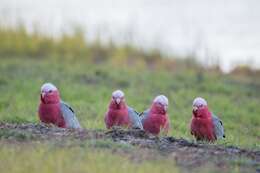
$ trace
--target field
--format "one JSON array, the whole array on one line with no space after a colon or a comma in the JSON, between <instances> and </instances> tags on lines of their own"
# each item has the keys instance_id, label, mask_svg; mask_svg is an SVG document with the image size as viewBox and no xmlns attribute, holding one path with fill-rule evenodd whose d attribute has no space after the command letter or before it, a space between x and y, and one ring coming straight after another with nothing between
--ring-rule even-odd
<instances>
[{"instance_id":1,"label":"field","mask_svg":"<svg viewBox=\"0 0 260 173\"><path fill-rule=\"evenodd\" d=\"M177 60L176 61L152 58L156 55L163 56L155 53L148 54L149 62L142 57L133 60L120 58L126 55L124 47L116 50L115 54L110 53L114 58L104 61L97 58L97 54L93 55L94 52L102 53L102 49L89 48L90 57L95 57L97 59L69 58L78 55L70 49L71 54L67 54L64 58L53 51L51 55L38 56L37 48L33 54L26 52L27 48L23 46L24 52L6 51L4 47L4 40L0 49L0 122L2 123L0 135L0 166L1 172L114 172L152 172L191 172L190 168L177 163L175 156L168 156L156 148L142 147L124 142L118 142L111 140L114 138L98 139L94 137L80 140L69 139L61 140L55 136L53 138L43 139L38 136L31 138L30 133L20 133L5 128L5 124L39 124L37 113L41 85L46 82L52 82L59 88L62 99L67 102L73 107L82 126L89 131L99 131L105 133L105 126L103 120L112 92L117 89L121 89L126 93L126 102L140 112L148 108L156 95L163 94L169 98L169 111L171 126L169 135L177 139L183 138L190 143L194 142L189 130L189 124L193 99L198 96L206 98L212 111L223 120L226 133L226 139L218 142L211 147L223 147L234 146L247 149L247 151L255 151L255 158L251 160L243 155L230 161L223 165L217 165L218 161L213 161L206 164L200 163L191 171L211 172L253 172L259 167L260 131L260 76L244 74L223 74L217 70L206 69L196 64L194 60L185 61ZM142 51L137 51L136 55L145 56ZM226 155L216 158L219 160L224 159Z\"/></svg>"},{"instance_id":2,"label":"field","mask_svg":"<svg viewBox=\"0 0 260 173\"><path fill-rule=\"evenodd\" d=\"M206 73L201 75L191 71L181 72L160 71L117 66L105 64L97 65L89 64L82 61L75 61L69 60L61 61L49 59L11 58L1 58L0 71L1 75L0 82L1 96L0 101L0 122L17 123L24 123L29 122L38 123L37 110L39 99L40 86L45 82L52 82L57 85L60 90L62 98L73 106L83 127L89 129L105 129L103 117L108 105L112 91L119 88L125 91L128 104L141 111L147 108L155 96L162 93L168 96L170 101L169 112L171 120L171 127L170 136L192 140L188 127L191 114L191 104L194 97L199 96L205 97L208 101L212 110L223 119L226 132L226 139L218 143L222 145L233 145L245 148L259 149L259 89L257 85L251 85L244 81L239 81L229 76ZM27 145L28 140L20 145L13 144L2 135L1 146L1 161L5 160L3 165L7 172L26 172L32 169L39 169L42 158L47 165L45 169L41 169L42 172L52 171L57 172L83 172L88 170L92 172L118 172L122 169L139 172L165 172L174 170L178 171L174 164L174 160L166 160L161 155L159 159L145 159L140 164L130 161L120 154L114 154L113 150L96 147L92 146L93 150L89 149L88 145L60 148L58 142L53 141L42 144L34 143ZM126 148L109 141L108 146L113 147ZM239 166L234 165L230 167L239 173ZM17 168L9 169L13 162L17 162ZM28 165L23 166L25 158L30 158ZM59 160L59 163L51 163L55 160ZM115 166L110 167L111 163ZM71 161L72 165L68 166Z\"/></svg>"}]
</instances>

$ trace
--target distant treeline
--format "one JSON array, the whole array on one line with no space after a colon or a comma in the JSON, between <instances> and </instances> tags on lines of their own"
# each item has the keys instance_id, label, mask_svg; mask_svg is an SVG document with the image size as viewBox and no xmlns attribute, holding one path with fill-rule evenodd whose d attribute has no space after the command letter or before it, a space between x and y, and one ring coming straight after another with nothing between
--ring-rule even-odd
<instances>
[{"instance_id":1,"label":"distant treeline","mask_svg":"<svg viewBox=\"0 0 260 173\"><path fill-rule=\"evenodd\" d=\"M120 45L111 40L107 44L103 44L98 37L93 41L86 40L85 33L79 28L74 30L73 34L67 34L65 33L58 37L53 38L49 35L36 31L29 33L23 25L17 27L6 27L0 26L0 58L24 57L35 58L57 58L78 60L82 59L89 63L93 63L97 64L104 63L108 63L118 65L134 66L142 68L147 67L151 69L160 69L162 68L173 71L183 69L200 71L206 69L197 60L197 58L192 55L187 57L169 56L164 55L160 50L156 49L144 50L130 43ZM237 67L230 73L250 75L259 75L260 71L253 70L246 66L241 67ZM221 73L221 71L218 64L207 68L206 70Z\"/></svg>"}]
</instances>

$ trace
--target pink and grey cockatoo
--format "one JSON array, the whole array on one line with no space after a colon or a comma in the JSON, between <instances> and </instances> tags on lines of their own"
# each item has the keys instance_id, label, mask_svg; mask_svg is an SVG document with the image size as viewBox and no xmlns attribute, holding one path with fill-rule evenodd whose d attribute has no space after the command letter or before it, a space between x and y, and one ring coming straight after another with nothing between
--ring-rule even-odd
<instances>
[{"instance_id":1,"label":"pink and grey cockatoo","mask_svg":"<svg viewBox=\"0 0 260 173\"><path fill-rule=\"evenodd\" d=\"M142 113L141 114L141 120L144 130L150 133L155 135L159 135L161 133L166 136L169 130L169 120L167 110L168 112L168 99L167 97L163 95L159 95L154 99L150 108Z\"/></svg>"},{"instance_id":2,"label":"pink and grey cockatoo","mask_svg":"<svg viewBox=\"0 0 260 173\"><path fill-rule=\"evenodd\" d=\"M130 128L134 128L143 129L142 123L141 123L139 115L134 109L128 106L125 99L124 94L121 90L117 90L112 93L112 97L110 103L108 107L108 110L105 115L105 123L107 128L109 129L114 126L121 126Z\"/></svg>"},{"instance_id":3,"label":"pink and grey cockatoo","mask_svg":"<svg viewBox=\"0 0 260 173\"><path fill-rule=\"evenodd\" d=\"M58 90L53 84L49 83L44 83L41 88L40 103L38 110L38 114L41 122L45 123L50 124L50 123L62 128L81 128L81 127L73 109L67 104L60 99L59 91Z\"/></svg>"},{"instance_id":4,"label":"pink and grey cockatoo","mask_svg":"<svg viewBox=\"0 0 260 173\"><path fill-rule=\"evenodd\" d=\"M211 112L209 110L206 100L200 97L197 97L193 102L193 114L190 126L191 132L191 133L196 139L197 140L203 140L213 142L218 139L220 139L225 138L224 129L222 121L215 115Z\"/></svg>"}]
</instances>

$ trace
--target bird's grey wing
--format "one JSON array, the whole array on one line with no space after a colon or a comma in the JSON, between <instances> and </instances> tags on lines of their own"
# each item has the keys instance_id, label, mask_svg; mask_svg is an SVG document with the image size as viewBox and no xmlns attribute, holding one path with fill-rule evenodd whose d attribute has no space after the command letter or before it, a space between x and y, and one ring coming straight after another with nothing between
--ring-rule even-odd
<instances>
[{"instance_id":1,"label":"bird's grey wing","mask_svg":"<svg viewBox=\"0 0 260 173\"><path fill-rule=\"evenodd\" d=\"M132 108L130 107L128 107L128 115L129 115L132 126L132 128L138 128L143 130L143 128L139 115L139 113Z\"/></svg>"},{"instance_id":2,"label":"bird's grey wing","mask_svg":"<svg viewBox=\"0 0 260 173\"><path fill-rule=\"evenodd\" d=\"M212 113L212 119L214 126L214 131L218 140L219 139L225 138L224 129L222 121L215 115Z\"/></svg>"},{"instance_id":3,"label":"bird's grey wing","mask_svg":"<svg viewBox=\"0 0 260 173\"><path fill-rule=\"evenodd\" d=\"M151 110L148 109L139 114L141 121L141 122L143 125L146 118L147 120L149 113L149 111Z\"/></svg>"},{"instance_id":4,"label":"bird's grey wing","mask_svg":"<svg viewBox=\"0 0 260 173\"><path fill-rule=\"evenodd\" d=\"M60 104L63 117L65 121L67 127L70 128L81 128L80 124L77 118L73 109L66 103L62 101L61 100Z\"/></svg>"}]
</instances>

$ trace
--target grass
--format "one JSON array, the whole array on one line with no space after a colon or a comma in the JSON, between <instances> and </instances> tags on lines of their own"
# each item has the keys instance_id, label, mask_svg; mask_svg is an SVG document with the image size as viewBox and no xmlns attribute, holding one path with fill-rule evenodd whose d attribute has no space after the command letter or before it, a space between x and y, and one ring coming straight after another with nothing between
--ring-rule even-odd
<instances>
[{"instance_id":1,"label":"grass","mask_svg":"<svg viewBox=\"0 0 260 173\"><path fill-rule=\"evenodd\" d=\"M155 173L158 172L170 172L177 173L178 171L172 162L164 160L155 162L156 161L145 161L138 163L133 162L135 161L129 161L129 158L118 155L115 155L108 150L103 150L87 148L75 147L70 148L52 147L48 144L49 145L40 144L36 146L18 146L8 147L2 143L0 151L0 160L1 162L0 166L1 172L21 172L19 173L36 172L42 173L47 172L65 173L78 172L76 173L87 172L96 173L109 172L118 173L123 171L127 173L134 172L140 173L147 172Z\"/></svg>"}]
</instances>

